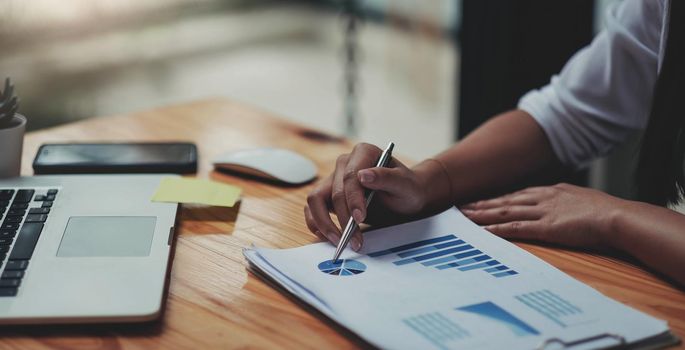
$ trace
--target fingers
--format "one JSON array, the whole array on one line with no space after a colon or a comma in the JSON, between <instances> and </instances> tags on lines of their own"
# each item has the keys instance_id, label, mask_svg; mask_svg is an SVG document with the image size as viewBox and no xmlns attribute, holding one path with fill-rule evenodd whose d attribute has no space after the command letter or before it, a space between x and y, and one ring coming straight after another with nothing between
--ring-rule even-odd
<instances>
[{"instance_id":1,"label":"fingers","mask_svg":"<svg viewBox=\"0 0 685 350\"><path fill-rule=\"evenodd\" d=\"M345 190L344 175L349 155L343 155L338 158L336 165L336 169L333 175L333 179L331 199L333 210L338 219L339 224L341 229L344 229L349 219L350 215Z\"/></svg>"},{"instance_id":2,"label":"fingers","mask_svg":"<svg viewBox=\"0 0 685 350\"><path fill-rule=\"evenodd\" d=\"M483 200L471 203L460 207L460 209L477 210L503 207L517 205L536 205L539 201L538 196L534 193L524 190L499 197L491 199Z\"/></svg>"},{"instance_id":3,"label":"fingers","mask_svg":"<svg viewBox=\"0 0 685 350\"><path fill-rule=\"evenodd\" d=\"M361 223L365 220L367 213L366 207L365 190L359 181L358 172L363 169L374 167L376 162L382 151L377 147L369 144L361 143L356 145L349 158L342 176L343 188L349 212L357 223Z\"/></svg>"},{"instance_id":4,"label":"fingers","mask_svg":"<svg viewBox=\"0 0 685 350\"><path fill-rule=\"evenodd\" d=\"M510 222L485 226L484 228L494 234L506 239L539 239L540 235L540 221L513 221Z\"/></svg>"},{"instance_id":5,"label":"fingers","mask_svg":"<svg viewBox=\"0 0 685 350\"><path fill-rule=\"evenodd\" d=\"M355 251L359 251L361 248L363 244L363 236L359 230L356 231L350 241L351 248Z\"/></svg>"},{"instance_id":6,"label":"fingers","mask_svg":"<svg viewBox=\"0 0 685 350\"><path fill-rule=\"evenodd\" d=\"M314 220L311 214L309 207L305 206L304 209L305 221L307 226L310 231L316 235L319 239L323 241L327 240L327 239L323 234L323 233L319 231L315 221Z\"/></svg>"},{"instance_id":7,"label":"fingers","mask_svg":"<svg viewBox=\"0 0 685 350\"><path fill-rule=\"evenodd\" d=\"M324 236L335 245L339 239L340 233L338 229L331 219L328 208L329 206L329 200L331 197L331 191L332 177L328 177L314 190L307 196L307 209L311 220L307 220L307 225L311 231L318 235L317 232Z\"/></svg>"},{"instance_id":8,"label":"fingers","mask_svg":"<svg viewBox=\"0 0 685 350\"><path fill-rule=\"evenodd\" d=\"M529 206L515 205L511 206L507 205L501 207L486 209L479 209L475 210L469 209L462 209L462 213L471 220L480 225L489 225L517 221L538 220L544 215L541 209L535 206Z\"/></svg>"},{"instance_id":9,"label":"fingers","mask_svg":"<svg viewBox=\"0 0 685 350\"><path fill-rule=\"evenodd\" d=\"M386 192L392 195L400 195L406 191L409 180L406 173L400 168L371 168L359 171L358 175L358 179L365 188Z\"/></svg>"},{"instance_id":10,"label":"fingers","mask_svg":"<svg viewBox=\"0 0 685 350\"><path fill-rule=\"evenodd\" d=\"M305 206L304 211L305 219L308 229L316 235L320 240L324 241L328 240L332 243L337 245L339 240L328 239L321 231L319 231L314 220L309 207ZM363 244L363 236L360 232L356 232L350 240L350 244L353 250L358 251L360 250ZM336 236L331 238L337 238Z\"/></svg>"},{"instance_id":11,"label":"fingers","mask_svg":"<svg viewBox=\"0 0 685 350\"><path fill-rule=\"evenodd\" d=\"M521 239L537 239L540 235L540 221L544 215L544 211L538 205L543 199L541 196L542 192L537 188L529 188L524 190L496 198L480 201L463 206L460 208L463 214L476 223L482 226L487 230L495 234L504 238Z\"/></svg>"},{"instance_id":12,"label":"fingers","mask_svg":"<svg viewBox=\"0 0 685 350\"><path fill-rule=\"evenodd\" d=\"M425 187L420 185L414 173L399 163L396 168L378 168L366 169L359 172L359 181L365 188L378 191L376 195L377 201L390 208L398 213L409 214L415 214L422 211L427 203L428 199Z\"/></svg>"},{"instance_id":13,"label":"fingers","mask_svg":"<svg viewBox=\"0 0 685 350\"><path fill-rule=\"evenodd\" d=\"M319 237L324 237L336 245L341 237L341 231L333 222L329 214L330 210L336 215L341 229L345 227L352 216L357 223L362 223L367 217L365 189L361 184L357 174L360 170L374 167L379 156L382 152L378 147L362 143L355 146L352 154L340 156L336 162L336 168L333 174L322 182L307 198L308 205L305 209L305 218L308 228ZM359 228L354 233L350 243L353 249L359 250L364 242Z\"/></svg>"}]
</instances>

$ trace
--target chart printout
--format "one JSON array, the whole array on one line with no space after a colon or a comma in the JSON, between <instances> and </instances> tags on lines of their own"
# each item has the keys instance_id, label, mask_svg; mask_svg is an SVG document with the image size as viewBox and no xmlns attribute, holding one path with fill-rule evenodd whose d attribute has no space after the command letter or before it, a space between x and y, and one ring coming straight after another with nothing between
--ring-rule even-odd
<instances>
[{"instance_id":1,"label":"chart printout","mask_svg":"<svg viewBox=\"0 0 685 350\"><path fill-rule=\"evenodd\" d=\"M475 225L454 208L430 218L365 233L365 245L359 253L347 249L337 262L330 261L335 248L328 243L320 243L284 250L254 248L244 252L252 267L304 301L375 346L394 349L534 349L546 339L555 337L571 341L605 333L620 334L630 343L668 332L666 323L612 300L560 271L529 253ZM573 349L591 348L614 344L615 340L605 339Z\"/></svg>"}]
</instances>

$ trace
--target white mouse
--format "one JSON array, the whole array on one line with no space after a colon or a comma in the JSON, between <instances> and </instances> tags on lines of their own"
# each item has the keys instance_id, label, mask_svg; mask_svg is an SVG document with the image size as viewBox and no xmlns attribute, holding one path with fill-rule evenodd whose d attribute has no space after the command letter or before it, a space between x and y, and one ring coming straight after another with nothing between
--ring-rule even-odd
<instances>
[{"instance_id":1,"label":"white mouse","mask_svg":"<svg viewBox=\"0 0 685 350\"><path fill-rule=\"evenodd\" d=\"M214 168L227 170L279 181L293 185L306 183L314 179L317 175L317 169L314 163L309 159L297 153L286 149L272 148L259 148L255 149L248 149L225 153L216 157L213 161Z\"/></svg>"}]
</instances>

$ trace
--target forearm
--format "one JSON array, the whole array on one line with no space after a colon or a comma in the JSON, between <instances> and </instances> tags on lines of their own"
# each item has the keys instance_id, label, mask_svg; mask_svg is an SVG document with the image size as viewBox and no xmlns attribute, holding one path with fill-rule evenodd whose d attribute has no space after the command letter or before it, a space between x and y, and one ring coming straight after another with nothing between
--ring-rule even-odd
<instances>
[{"instance_id":1,"label":"forearm","mask_svg":"<svg viewBox=\"0 0 685 350\"><path fill-rule=\"evenodd\" d=\"M635 257L652 268L672 278L681 286L685 286L685 216L669 209L640 202L630 201L622 201L611 214L609 222L604 226L603 233L607 245L614 247Z\"/></svg>"},{"instance_id":2,"label":"forearm","mask_svg":"<svg viewBox=\"0 0 685 350\"><path fill-rule=\"evenodd\" d=\"M514 110L495 117L470 134L459 143L434 157L439 162L425 161L417 165L414 169L426 179L428 196L433 207L444 207L457 203L462 203L493 194L500 190L517 183L546 169L561 168L555 156L545 133L534 119L523 110Z\"/></svg>"}]
</instances>

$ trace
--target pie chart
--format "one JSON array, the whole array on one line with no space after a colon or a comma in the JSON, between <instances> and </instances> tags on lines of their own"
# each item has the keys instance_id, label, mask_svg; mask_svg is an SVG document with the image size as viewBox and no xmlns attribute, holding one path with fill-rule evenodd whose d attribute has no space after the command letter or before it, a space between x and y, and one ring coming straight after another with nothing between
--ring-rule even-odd
<instances>
[{"instance_id":1,"label":"pie chart","mask_svg":"<svg viewBox=\"0 0 685 350\"><path fill-rule=\"evenodd\" d=\"M366 265L358 261L350 259L339 259L335 262L328 260L324 261L319 264L318 267L321 272L331 275L342 276L351 276L363 273L366 269Z\"/></svg>"}]
</instances>

